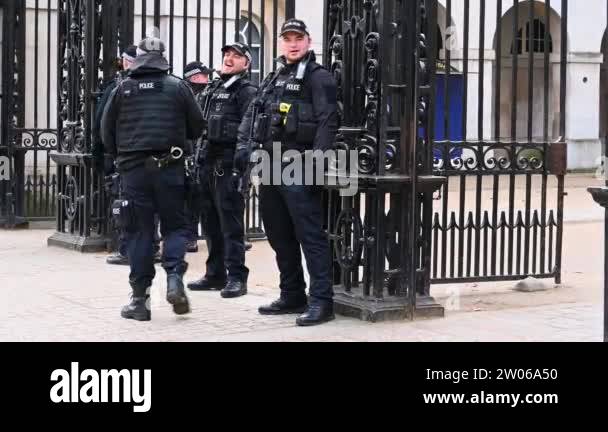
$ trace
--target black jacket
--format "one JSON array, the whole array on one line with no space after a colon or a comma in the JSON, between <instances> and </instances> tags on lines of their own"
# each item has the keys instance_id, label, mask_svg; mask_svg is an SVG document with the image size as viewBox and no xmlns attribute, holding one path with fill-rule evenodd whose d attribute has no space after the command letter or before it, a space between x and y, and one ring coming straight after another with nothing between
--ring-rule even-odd
<instances>
[{"instance_id":1,"label":"black jacket","mask_svg":"<svg viewBox=\"0 0 608 432\"><path fill-rule=\"evenodd\" d=\"M101 133L101 125L103 113L113 91L127 75L123 72L122 71L100 88L101 95L98 100L95 115L92 131L93 139L93 147L92 152L96 165L100 170L104 170L106 175L111 173L114 161L111 157L104 157L104 148Z\"/></svg>"},{"instance_id":2,"label":"black jacket","mask_svg":"<svg viewBox=\"0 0 608 432\"><path fill-rule=\"evenodd\" d=\"M137 58L126 79L113 91L102 117L102 136L105 152L116 157L119 171L127 170L140 164L151 154L160 155L166 154L173 146L183 147L188 139L197 139L202 133L203 115L187 82L166 73L170 68L165 58L156 54L147 54Z\"/></svg>"},{"instance_id":3,"label":"black jacket","mask_svg":"<svg viewBox=\"0 0 608 432\"><path fill-rule=\"evenodd\" d=\"M202 95L208 143L205 154L206 161L212 161L218 158L222 158L227 162L231 164L238 137L238 131L240 124L257 92L257 87L244 77L222 76L222 78L211 83Z\"/></svg>"},{"instance_id":4,"label":"black jacket","mask_svg":"<svg viewBox=\"0 0 608 432\"><path fill-rule=\"evenodd\" d=\"M311 51L310 60L306 66L303 80L297 77L299 64L286 65L283 57L277 60L284 66L277 71L278 76L270 75L265 81L271 85L262 84L254 102L250 107L241 124L238 135L238 148L247 148L250 136L254 106L258 106L260 112L273 117L272 127L261 144L270 151L273 141L280 141L284 150L290 149L301 150L325 150L334 148L338 124L337 109L337 86L333 75L314 60L314 55ZM281 102L290 107L289 113L281 115L280 110Z\"/></svg>"}]
</instances>

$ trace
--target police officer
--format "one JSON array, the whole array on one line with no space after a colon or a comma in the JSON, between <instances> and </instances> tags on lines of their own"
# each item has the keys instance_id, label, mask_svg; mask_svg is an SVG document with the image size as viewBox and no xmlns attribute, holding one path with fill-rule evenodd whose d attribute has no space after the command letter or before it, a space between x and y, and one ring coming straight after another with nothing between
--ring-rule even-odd
<instances>
[{"instance_id":1,"label":"police officer","mask_svg":"<svg viewBox=\"0 0 608 432\"><path fill-rule=\"evenodd\" d=\"M184 290L183 277L187 269L187 264L184 260L186 242L188 238L189 224L185 212L185 176L183 149L187 139L195 139L201 134L202 122L202 113L189 86L182 80L168 74L170 67L164 56L165 46L159 38L147 38L140 42L137 49L137 57L126 79L114 91L103 115L102 124L103 141L106 152L116 157L118 171L122 174L124 200L117 203L114 208L129 236L128 254L131 268L130 283L133 291L132 302L121 310L122 318L146 321L151 319L151 313L147 305L150 287L155 276L153 261L153 249L154 213L159 213L164 244L162 258L162 265L167 274L167 299L176 314L184 314L190 312L189 302Z\"/></svg>"},{"instance_id":2,"label":"police officer","mask_svg":"<svg viewBox=\"0 0 608 432\"><path fill-rule=\"evenodd\" d=\"M183 78L191 87L199 104L202 109L202 95L209 83L210 77L213 73L213 70L207 67L201 61L192 61L184 69L184 73ZM191 236L187 244L187 253L194 253L198 252L198 246L197 242L199 234L198 229L201 218L201 214L197 205L191 202L188 210L191 221ZM191 145L193 150L203 144L196 139ZM201 151L194 151L195 155L199 156ZM193 161L195 165L200 161ZM193 199L197 198L196 192ZM193 185L190 187L197 187Z\"/></svg>"},{"instance_id":3,"label":"police officer","mask_svg":"<svg viewBox=\"0 0 608 432\"><path fill-rule=\"evenodd\" d=\"M264 81L239 130L239 140L235 162L242 168L247 162L253 146L260 142L272 157L272 141L280 143L282 153L290 149L301 154L306 151L333 149L337 126L337 91L335 81L330 73L315 61L314 53L310 50L311 40L306 24L302 20L292 19L285 22L281 30L281 49L283 54L278 60L280 68ZM280 275L280 298L272 303L259 308L259 313L265 315L304 313L297 318L296 323L302 326L317 325L334 319L330 250L327 237L323 230L322 190L318 186L299 184L288 185L280 178L273 177L270 185L263 181L260 187L260 206L266 234L275 253ZM305 292L306 286L301 260L300 247L304 253L310 277L309 301ZM271 161L282 168L284 159ZM267 128L268 118L272 125Z\"/></svg>"},{"instance_id":4,"label":"police officer","mask_svg":"<svg viewBox=\"0 0 608 432\"><path fill-rule=\"evenodd\" d=\"M120 177L115 174L115 164L113 158L104 156L103 145L100 132L103 112L112 92L126 77L137 55L137 48L134 44L126 48L119 60L119 72L105 86L99 99L95 115L95 120L93 130L94 141L93 152L96 163L96 168L106 176L108 188L117 191L111 194L118 199L120 186ZM113 265L128 265L127 248L127 237L125 231L119 230L118 235L118 248L116 252L108 257L106 263ZM158 235L158 230L155 230L154 244L155 254L154 258L156 262L160 262L160 239Z\"/></svg>"},{"instance_id":5,"label":"police officer","mask_svg":"<svg viewBox=\"0 0 608 432\"><path fill-rule=\"evenodd\" d=\"M191 87L194 93L197 97L206 89L209 83L213 70L205 66L202 62L198 61L193 61L187 65L184 69L184 80L186 80Z\"/></svg>"},{"instance_id":6,"label":"police officer","mask_svg":"<svg viewBox=\"0 0 608 432\"><path fill-rule=\"evenodd\" d=\"M220 79L210 83L204 93L204 113L207 131L207 140L201 172L201 181L203 185L203 226L208 246L208 254L206 274L199 280L188 284L189 289L197 291L219 289L223 298L238 297L247 294L247 282L249 270L245 265L244 219L245 202L240 185L243 175L233 175L234 167L233 162L239 125L257 89L247 78L252 56L248 46L238 42L222 47L223 61Z\"/></svg>"}]
</instances>

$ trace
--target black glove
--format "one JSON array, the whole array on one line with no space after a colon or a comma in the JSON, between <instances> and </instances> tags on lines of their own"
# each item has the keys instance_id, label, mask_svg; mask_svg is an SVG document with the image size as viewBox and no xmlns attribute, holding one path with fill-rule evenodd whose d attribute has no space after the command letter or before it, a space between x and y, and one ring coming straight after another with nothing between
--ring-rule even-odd
<instances>
[{"instance_id":1,"label":"black glove","mask_svg":"<svg viewBox=\"0 0 608 432\"><path fill-rule=\"evenodd\" d=\"M104 188L106 192L109 196L115 197L119 196L120 189L120 185L119 174L114 174L104 177Z\"/></svg>"}]
</instances>

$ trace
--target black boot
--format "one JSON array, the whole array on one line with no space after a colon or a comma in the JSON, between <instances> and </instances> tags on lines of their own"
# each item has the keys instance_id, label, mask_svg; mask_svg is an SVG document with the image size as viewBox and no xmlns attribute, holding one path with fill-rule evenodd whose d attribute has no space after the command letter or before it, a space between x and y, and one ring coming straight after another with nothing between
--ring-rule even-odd
<instances>
[{"instance_id":1,"label":"black boot","mask_svg":"<svg viewBox=\"0 0 608 432\"><path fill-rule=\"evenodd\" d=\"M167 294L166 296L167 302L173 305L173 310L175 314L180 315L186 314L190 312L190 305L184 289L183 276L185 273L185 268L172 271L167 271Z\"/></svg>"},{"instance_id":2,"label":"black boot","mask_svg":"<svg viewBox=\"0 0 608 432\"><path fill-rule=\"evenodd\" d=\"M194 282L192 282L187 285L189 290L196 291L200 291L221 290L225 287L226 283L226 279L222 279L212 278L205 276L204 277Z\"/></svg>"},{"instance_id":3,"label":"black boot","mask_svg":"<svg viewBox=\"0 0 608 432\"><path fill-rule=\"evenodd\" d=\"M297 314L301 314L306 310L307 304L306 297L301 301L288 301L282 298L280 298L268 305L260 306L258 310L261 315L274 315Z\"/></svg>"},{"instance_id":4,"label":"black boot","mask_svg":"<svg viewBox=\"0 0 608 432\"><path fill-rule=\"evenodd\" d=\"M199 249L198 248L198 244L196 240L195 240L187 243L186 246L187 253L197 253Z\"/></svg>"},{"instance_id":5,"label":"black boot","mask_svg":"<svg viewBox=\"0 0 608 432\"><path fill-rule=\"evenodd\" d=\"M133 294L132 295L131 303L123 307L121 311L121 316L126 319L131 319L139 321L151 321L151 312L148 304L149 296L147 293L147 287L138 287L132 285Z\"/></svg>"},{"instance_id":6,"label":"black boot","mask_svg":"<svg viewBox=\"0 0 608 432\"><path fill-rule=\"evenodd\" d=\"M119 252L115 254L110 256L106 259L106 263L112 265L121 265L128 266L129 264L129 260L127 256L123 255Z\"/></svg>"},{"instance_id":7,"label":"black boot","mask_svg":"<svg viewBox=\"0 0 608 432\"><path fill-rule=\"evenodd\" d=\"M333 303L327 302L312 303L308 308L307 311L296 319L296 324L299 326L313 326L325 323L334 320L335 316L333 310Z\"/></svg>"},{"instance_id":8,"label":"black boot","mask_svg":"<svg viewBox=\"0 0 608 432\"><path fill-rule=\"evenodd\" d=\"M221 292L221 296L224 298L233 298L242 296L247 294L247 285L245 282L237 281L228 281L228 282Z\"/></svg>"}]
</instances>

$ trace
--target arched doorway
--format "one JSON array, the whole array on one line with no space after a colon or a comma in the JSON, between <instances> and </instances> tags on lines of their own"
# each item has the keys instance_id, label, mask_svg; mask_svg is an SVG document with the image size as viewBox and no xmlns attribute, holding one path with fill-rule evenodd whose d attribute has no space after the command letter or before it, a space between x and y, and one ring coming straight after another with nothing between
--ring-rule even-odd
<instances>
[{"instance_id":1,"label":"arched doorway","mask_svg":"<svg viewBox=\"0 0 608 432\"><path fill-rule=\"evenodd\" d=\"M252 55L251 76L251 81L255 83L259 82L260 78L261 50L261 41L260 30L256 24L246 16L242 15L240 19L239 41L246 44L250 47Z\"/></svg>"},{"instance_id":2,"label":"arched doorway","mask_svg":"<svg viewBox=\"0 0 608 432\"><path fill-rule=\"evenodd\" d=\"M501 19L500 26L496 34L494 43L497 59L494 64L494 77L499 83L500 99L499 104L500 110L499 123L494 125L494 135L500 140L509 140L541 142L547 138L550 142L559 136L560 101L559 76L560 71L561 17L551 8L547 14L546 4L536 1L527 1L518 3L517 11L513 6ZM500 48L497 44L500 36ZM496 69L500 62L500 70Z\"/></svg>"}]
</instances>

